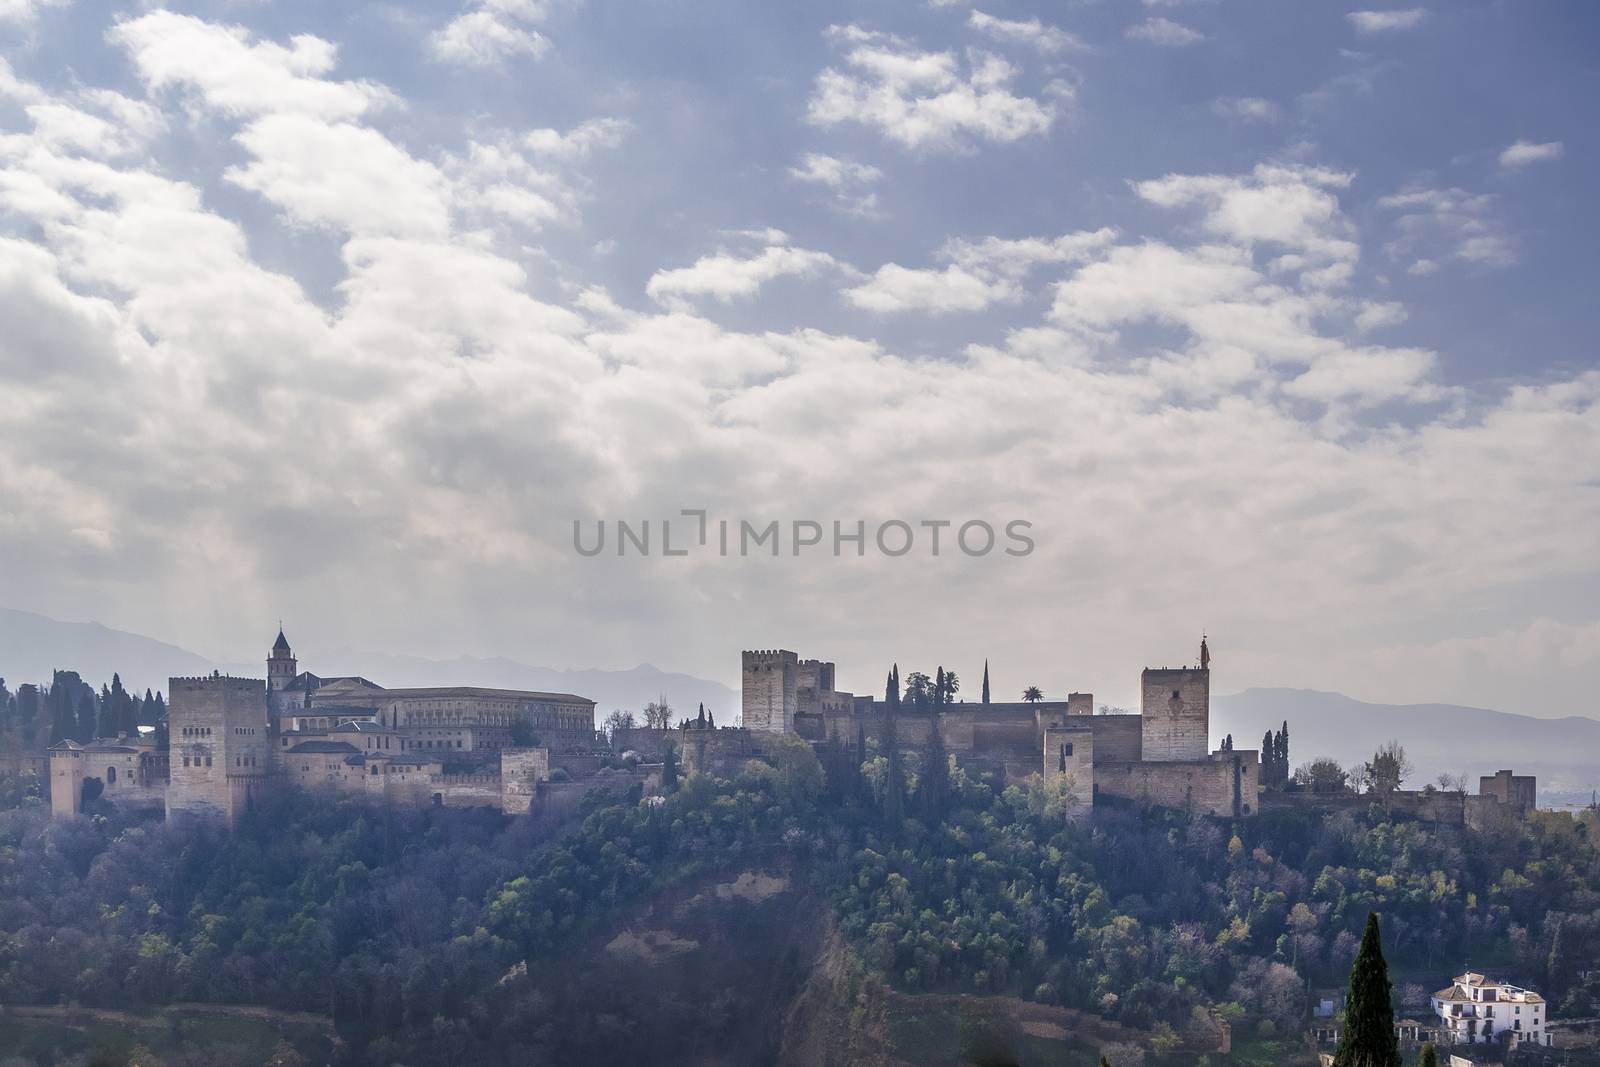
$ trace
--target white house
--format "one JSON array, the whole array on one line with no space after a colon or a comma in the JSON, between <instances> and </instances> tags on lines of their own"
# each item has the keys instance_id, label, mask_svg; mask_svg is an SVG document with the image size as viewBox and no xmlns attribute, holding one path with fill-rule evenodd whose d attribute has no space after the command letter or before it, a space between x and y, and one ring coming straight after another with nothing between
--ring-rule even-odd
<instances>
[{"instance_id":1,"label":"white house","mask_svg":"<svg viewBox=\"0 0 1600 1067\"><path fill-rule=\"evenodd\" d=\"M1441 1042L1447 1044L1483 1044L1503 1042L1513 1048L1525 1042L1545 1046L1552 1043L1546 1028L1546 1004L1542 995L1516 986L1488 980L1483 974L1468 972L1454 979L1450 987L1434 993L1431 998L1432 1007L1439 1018Z\"/></svg>"}]
</instances>

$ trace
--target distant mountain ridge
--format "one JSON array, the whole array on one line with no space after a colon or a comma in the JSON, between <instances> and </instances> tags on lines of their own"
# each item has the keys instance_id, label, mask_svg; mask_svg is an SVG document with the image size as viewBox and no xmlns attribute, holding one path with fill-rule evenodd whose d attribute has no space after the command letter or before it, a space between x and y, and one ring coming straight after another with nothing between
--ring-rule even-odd
<instances>
[{"instance_id":1,"label":"distant mountain ridge","mask_svg":"<svg viewBox=\"0 0 1600 1067\"><path fill-rule=\"evenodd\" d=\"M662 670L646 663L628 670L563 670L533 666L504 658L459 657L446 660L346 651L324 654L301 648L300 668L324 675L359 674L385 686L472 685L578 694L597 701L597 719L618 708L639 712L647 702L664 697L680 714L692 715L702 701L721 723L732 725L740 707L734 690L719 682ZM255 662L217 662L174 645L95 623L64 622L31 612L0 608L0 675L12 691L24 683L49 684L54 669L75 670L96 689L118 672L130 691L166 690L169 677L207 674L216 669L246 677L264 677L266 652Z\"/></svg>"},{"instance_id":2,"label":"distant mountain ridge","mask_svg":"<svg viewBox=\"0 0 1600 1067\"><path fill-rule=\"evenodd\" d=\"M1371 704L1336 693L1293 688L1253 688L1237 694L1212 696L1211 740L1214 747L1230 732L1238 748L1259 749L1264 732L1289 722L1291 764L1297 765L1319 756L1331 756L1346 765L1369 759L1377 746L1391 739L1401 742L1418 770L1408 785L1422 786L1442 773L1481 775L1503 768L1539 775L1541 798L1568 795L1586 800L1591 789L1600 788L1600 720L1578 716L1548 719L1451 704Z\"/></svg>"}]
</instances>

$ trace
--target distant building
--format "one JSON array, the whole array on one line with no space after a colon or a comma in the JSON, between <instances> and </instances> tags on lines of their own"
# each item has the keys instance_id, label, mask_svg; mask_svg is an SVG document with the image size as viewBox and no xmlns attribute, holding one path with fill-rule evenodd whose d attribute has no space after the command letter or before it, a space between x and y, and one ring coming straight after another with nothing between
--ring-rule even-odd
<instances>
[{"instance_id":1,"label":"distant building","mask_svg":"<svg viewBox=\"0 0 1600 1067\"><path fill-rule=\"evenodd\" d=\"M1431 1004L1440 1021L1442 1043L1459 1045L1503 1043L1513 1048L1525 1043L1548 1048L1552 1043L1546 1024L1545 1000L1539 994L1517 986L1489 980L1481 973L1469 972L1455 978L1451 986L1432 994Z\"/></svg>"}]
</instances>

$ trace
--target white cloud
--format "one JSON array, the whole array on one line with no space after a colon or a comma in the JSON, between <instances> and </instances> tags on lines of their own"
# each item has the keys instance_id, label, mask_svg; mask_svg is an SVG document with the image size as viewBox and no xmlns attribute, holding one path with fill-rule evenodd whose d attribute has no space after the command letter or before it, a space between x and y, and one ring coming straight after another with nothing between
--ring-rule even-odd
<instances>
[{"instance_id":1,"label":"white cloud","mask_svg":"<svg viewBox=\"0 0 1600 1067\"><path fill-rule=\"evenodd\" d=\"M882 314L922 311L937 315L981 310L996 302L1020 300L1021 290L1013 283L1004 279L992 279L954 265L942 269L912 269L891 263L882 266L866 283L843 291L845 300L857 308Z\"/></svg>"},{"instance_id":2,"label":"white cloud","mask_svg":"<svg viewBox=\"0 0 1600 1067\"><path fill-rule=\"evenodd\" d=\"M970 13L968 23L970 28L995 40L1007 43L1027 45L1042 53L1053 54L1087 47L1077 36L1054 26L1044 24L1037 18L1025 20L1005 20L975 9Z\"/></svg>"},{"instance_id":3,"label":"white cloud","mask_svg":"<svg viewBox=\"0 0 1600 1067\"><path fill-rule=\"evenodd\" d=\"M1019 72L1002 57L978 52L970 53L964 66L951 52L924 52L900 38L851 27L835 27L829 35L843 48L847 72L828 67L818 75L808 106L807 121L825 127L853 121L875 129L906 148L950 151L972 140L1006 143L1047 132L1056 117L1056 104L1015 93L1009 88ZM1067 94L1065 86L1055 85L1057 94Z\"/></svg>"},{"instance_id":4,"label":"white cloud","mask_svg":"<svg viewBox=\"0 0 1600 1067\"><path fill-rule=\"evenodd\" d=\"M790 168L789 174L794 180L830 189L833 194L832 204L846 213L863 217L875 217L878 212L878 201L876 193L868 191L867 187L877 182L882 176L881 170L875 166L859 163L843 158L814 152L805 154L799 165Z\"/></svg>"},{"instance_id":5,"label":"white cloud","mask_svg":"<svg viewBox=\"0 0 1600 1067\"><path fill-rule=\"evenodd\" d=\"M543 20L543 6L528 0L478 0L431 36L430 44L434 57L440 61L482 68L495 67L516 56L540 57L549 49L549 40L528 26Z\"/></svg>"},{"instance_id":6,"label":"white cloud","mask_svg":"<svg viewBox=\"0 0 1600 1067\"><path fill-rule=\"evenodd\" d=\"M1152 17L1126 29L1125 36L1130 39L1167 47L1181 47L1196 44L1206 39L1204 34L1192 28L1163 17Z\"/></svg>"},{"instance_id":7,"label":"white cloud","mask_svg":"<svg viewBox=\"0 0 1600 1067\"><path fill-rule=\"evenodd\" d=\"M589 157L596 149L617 147L631 128L627 120L611 117L588 120L568 131L545 128L533 130L522 136L523 145L532 153L542 159L566 162L581 161Z\"/></svg>"},{"instance_id":8,"label":"white cloud","mask_svg":"<svg viewBox=\"0 0 1600 1067\"><path fill-rule=\"evenodd\" d=\"M1507 266L1517 261L1516 245L1494 213L1494 198L1456 188L1417 187L1379 198L1378 207L1396 213L1394 225L1397 235L1385 245L1385 253L1395 260L1412 260L1407 272L1418 275L1435 272L1441 260L1453 260L1484 266Z\"/></svg>"},{"instance_id":9,"label":"white cloud","mask_svg":"<svg viewBox=\"0 0 1600 1067\"><path fill-rule=\"evenodd\" d=\"M1352 175L1325 168L1262 163L1247 177L1208 175L1171 175L1134 184L1140 198L1165 207L1199 205L1203 210L1201 227L1207 232L1247 245L1272 244L1312 257L1317 262L1304 261L1298 265L1325 268L1331 263L1348 263L1359 256L1359 248L1352 239L1353 229L1341 216L1335 191L1349 186ZM1339 275L1325 276L1329 281L1340 281Z\"/></svg>"},{"instance_id":10,"label":"white cloud","mask_svg":"<svg viewBox=\"0 0 1600 1067\"><path fill-rule=\"evenodd\" d=\"M655 272L649 280L646 291L651 298L665 305L682 307L688 297L708 296L722 303L754 296L766 282L785 276L810 277L840 264L829 254L773 243L753 256L741 256L725 251L698 259L692 266Z\"/></svg>"},{"instance_id":11,"label":"white cloud","mask_svg":"<svg viewBox=\"0 0 1600 1067\"><path fill-rule=\"evenodd\" d=\"M1390 10L1360 10L1347 13L1347 17L1358 33L1371 34L1408 30L1418 27L1427 17L1427 10L1420 7L1415 8Z\"/></svg>"},{"instance_id":12,"label":"white cloud","mask_svg":"<svg viewBox=\"0 0 1600 1067\"><path fill-rule=\"evenodd\" d=\"M922 311L937 315L978 311L996 303L1015 303L1025 294L1020 282L1030 270L1040 265L1083 262L1110 245L1117 235L1114 229L1106 228L1052 238L1003 239L991 236L977 242L953 239L940 250L940 258L950 263L944 268L910 268L892 263L880 267L866 282L842 291L846 301L857 308L882 314Z\"/></svg>"},{"instance_id":13,"label":"white cloud","mask_svg":"<svg viewBox=\"0 0 1600 1067\"><path fill-rule=\"evenodd\" d=\"M1499 153L1499 163L1505 167L1520 167L1532 163L1559 160L1564 154L1564 143L1559 141L1542 143L1533 143L1523 140L1519 140Z\"/></svg>"},{"instance_id":14,"label":"white cloud","mask_svg":"<svg viewBox=\"0 0 1600 1067\"><path fill-rule=\"evenodd\" d=\"M328 120L353 119L395 101L389 89L368 81L340 82L321 77L334 68L338 52L331 42L309 35L295 35L287 48L273 41L252 42L248 29L209 23L194 17L157 11L114 25L108 35L128 51L142 79L152 90L181 87L196 91L205 106L235 117L275 112L296 112Z\"/></svg>"},{"instance_id":15,"label":"white cloud","mask_svg":"<svg viewBox=\"0 0 1600 1067\"><path fill-rule=\"evenodd\" d=\"M1281 113L1280 108L1274 102L1258 97L1224 97L1213 101L1212 108L1215 113L1223 117L1240 121L1269 123L1278 121Z\"/></svg>"},{"instance_id":16,"label":"white cloud","mask_svg":"<svg viewBox=\"0 0 1600 1067\"><path fill-rule=\"evenodd\" d=\"M0 23L10 22L21 24L29 24L35 21L43 9L66 6L71 0L0 0Z\"/></svg>"},{"instance_id":17,"label":"white cloud","mask_svg":"<svg viewBox=\"0 0 1600 1067\"><path fill-rule=\"evenodd\" d=\"M790 168L790 175L800 181L818 184L837 189L853 184L874 182L880 178L882 173L877 167L819 153L807 153L798 166Z\"/></svg>"},{"instance_id":18,"label":"white cloud","mask_svg":"<svg viewBox=\"0 0 1600 1067\"><path fill-rule=\"evenodd\" d=\"M1353 324L1358 333L1365 333L1404 322L1409 315L1403 305L1395 302L1366 302L1356 316Z\"/></svg>"}]
</instances>

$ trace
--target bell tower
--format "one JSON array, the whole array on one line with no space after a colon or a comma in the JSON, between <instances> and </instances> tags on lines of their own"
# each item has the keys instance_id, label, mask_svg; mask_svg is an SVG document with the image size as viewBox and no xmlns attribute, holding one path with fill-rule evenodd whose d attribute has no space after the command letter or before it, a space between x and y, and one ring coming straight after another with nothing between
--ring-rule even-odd
<instances>
[{"instance_id":1,"label":"bell tower","mask_svg":"<svg viewBox=\"0 0 1600 1067\"><path fill-rule=\"evenodd\" d=\"M267 685L269 694L279 692L287 688L297 676L297 662L287 641L280 622L280 629L267 661Z\"/></svg>"}]
</instances>

